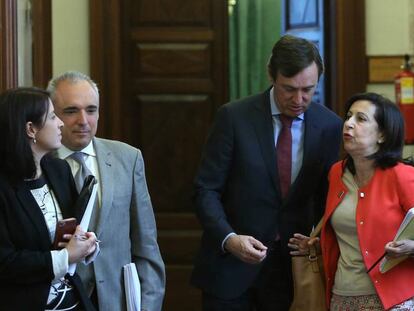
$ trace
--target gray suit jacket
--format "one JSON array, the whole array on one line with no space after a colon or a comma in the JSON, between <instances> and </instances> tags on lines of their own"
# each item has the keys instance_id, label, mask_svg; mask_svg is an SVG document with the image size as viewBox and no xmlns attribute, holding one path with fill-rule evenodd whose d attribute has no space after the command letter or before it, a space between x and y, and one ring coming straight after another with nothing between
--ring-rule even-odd
<instances>
[{"instance_id":1,"label":"gray suit jacket","mask_svg":"<svg viewBox=\"0 0 414 311\"><path fill-rule=\"evenodd\" d=\"M126 304L123 280L123 265L131 262L135 262L141 283L141 310L161 311L165 288L165 268L162 260L157 242L157 232L153 210L146 182L143 158L139 150L124 143L116 141L94 138L93 142L97 157L102 195L102 205L97 215L92 215L90 230L94 231L100 241L101 252L90 266L78 265L77 272L81 277L87 290L92 291L94 282L96 285L100 311L121 311L126 310Z\"/></svg>"}]
</instances>

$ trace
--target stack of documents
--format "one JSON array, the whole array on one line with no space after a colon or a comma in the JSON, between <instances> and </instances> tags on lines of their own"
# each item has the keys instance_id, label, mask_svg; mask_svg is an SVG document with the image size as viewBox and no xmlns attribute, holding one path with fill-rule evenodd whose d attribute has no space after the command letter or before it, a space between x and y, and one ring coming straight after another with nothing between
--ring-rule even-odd
<instances>
[{"instance_id":1,"label":"stack of documents","mask_svg":"<svg viewBox=\"0 0 414 311\"><path fill-rule=\"evenodd\" d=\"M94 177L90 174L85 181L83 188L82 188L76 204L87 205L77 207L84 210L80 224L81 228L86 232L88 229L91 217L94 207L97 194L97 184ZM73 276L76 270L77 263L71 263L68 268L68 273Z\"/></svg>"},{"instance_id":2,"label":"stack of documents","mask_svg":"<svg viewBox=\"0 0 414 311\"><path fill-rule=\"evenodd\" d=\"M407 213L393 241L398 241L406 239L414 240L414 208L411 208ZM397 258L390 258L384 257L380 265L380 272L384 273L386 272L401 262L408 258L407 254L406 256L402 256Z\"/></svg>"}]
</instances>

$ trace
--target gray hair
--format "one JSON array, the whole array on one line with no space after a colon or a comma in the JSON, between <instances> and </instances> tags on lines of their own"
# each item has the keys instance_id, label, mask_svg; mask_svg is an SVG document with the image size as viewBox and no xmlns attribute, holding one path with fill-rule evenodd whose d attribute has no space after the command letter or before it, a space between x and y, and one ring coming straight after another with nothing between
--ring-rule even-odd
<instances>
[{"instance_id":1,"label":"gray hair","mask_svg":"<svg viewBox=\"0 0 414 311\"><path fill-rule=\"evenodd\" d=\"M56 93L56 87L57 89L59 83L62 82L67 81L70 83L76 83L84 81L88 82L97 95L97 96L99 100L99 90L96 83L87 75L83 73L76 71L67 71L51 79L48 84L47 89L47 90L50 94L51 99L54 100Z\"/></svg>"}]
</instances>

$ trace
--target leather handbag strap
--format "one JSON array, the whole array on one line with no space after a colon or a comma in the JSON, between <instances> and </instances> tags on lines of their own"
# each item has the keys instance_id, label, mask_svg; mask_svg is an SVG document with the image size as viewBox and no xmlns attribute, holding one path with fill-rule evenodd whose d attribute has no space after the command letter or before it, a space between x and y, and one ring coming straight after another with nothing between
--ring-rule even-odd
<instances>
[{"instance_id":1,"label":"leather handbag strap","mask_svg":"<svg viewBox=\"0 0 414 311\"><path fill-rule=\"evenodd\" d=\"M318 255L318 248L315 242L309 248L309 252L308 259L311 265L313 273L321 273L322 269L320 265L319 267L321 257L320 253L320 249ZM323 216L322 218L314 229L311 233L310 235L310 239L317 239L317 237L321 231L322 226L323 222ZM319 262L318 260L319 257Z\"/></svg>"},{"instance_id":2,"label":"leather handbag strap","mask_svg":"<svg viewBox=\"0 0 414 311\"><path fill-rule=\"evenodd\" d=\"M311 238L318 236L322 228L323 220L323 216L317 225L313 230L310 235L310 239Z\"/></svg>"}]
</instances>

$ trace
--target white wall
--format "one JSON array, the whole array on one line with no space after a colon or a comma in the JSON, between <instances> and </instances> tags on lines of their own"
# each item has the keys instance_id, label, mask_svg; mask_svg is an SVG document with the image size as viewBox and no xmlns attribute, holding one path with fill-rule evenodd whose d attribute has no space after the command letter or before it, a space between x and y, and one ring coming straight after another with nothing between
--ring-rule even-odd
<instances>
[{"instance_id":1,"label":"white wall","mask_svg":"<svg viewBox=\"0 0 414 311\"><path fill-rule=\"evenodd\" d=\"M414 0L365 0L366 6L366 41L367 39L366 54L369 56L399 55L407 54L411 55L412 61L414 61ZM386 84L367 84L367 91L376 92L382 94L395 101L395 92L393 82ZM405 157L414 155L414 145L406 145L404 149L403 156Z\"/></svg>"},{"instance_id":2,"label":"white wall","mask_svg":"<svg viewBox=\"0 0 414 311\"><path fill-rule=\"evenodd\" d=\"M68 70L75 70L90 74L89 41L89 0L52 0L52 5L52 65L53 76Z\"/></svg>"},{"instance_id":3,"label":"white wall","mask_svg":"<svg viewBox=\"0 0 414 311\"><path fill-rule=\"evenodd\" d=\"M414 0L365 0L366 6L366 55L371 56L402 55L405 54L414 55ZM387 84L367 84L367 91L377 92L384 95L393 100L395 99L394 87L392 83Z\"/></svg>"},{"instance_id":4,"label":"white wall","mask_svg":"<svg viewBox=\"0 0 414 311\"><path fill-rule=\"evenodd\" d=\"M413 35L411 28L413 24L413 13L414 1L410 0L366 0L366 21L367 43L367 55L397 55L409 52L413 52Z\"/></svg>"}]
</instances>

